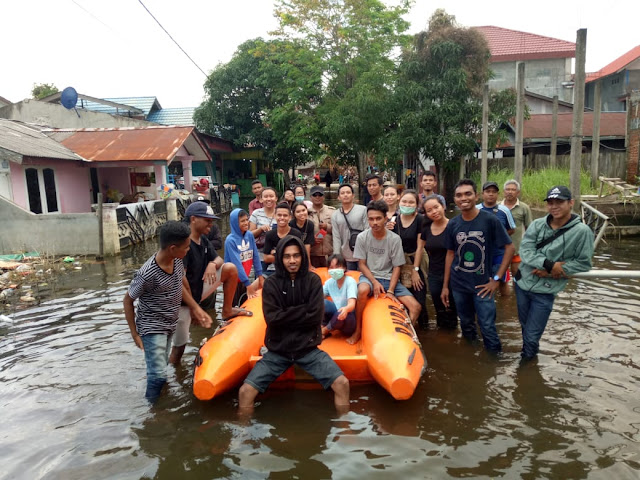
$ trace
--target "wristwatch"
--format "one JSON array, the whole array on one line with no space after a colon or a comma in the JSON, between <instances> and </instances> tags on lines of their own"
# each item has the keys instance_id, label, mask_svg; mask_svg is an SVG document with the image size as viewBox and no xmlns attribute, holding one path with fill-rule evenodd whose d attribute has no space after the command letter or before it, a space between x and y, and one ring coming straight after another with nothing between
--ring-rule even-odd
<instances>
[{"instance_id":1,"label":"wristwatch","mask_svg":"<svg viewBox=\"0 0 640 480\"><path fill-rule=\"evenodd\" d=\"M420 269L420 267L414 266L414 269L417 273Z\"/></svg>"},{"instance_id":2,"label":"wristwatch","mask_svg":"<svg viewBox=\"0 0 640 480\"><path fill-rule=\"evenodd\" d=\"M498 276L497 274L493 276L493 280L496 281L500 281L500 276Z\"/></svg>"}]
</instances>

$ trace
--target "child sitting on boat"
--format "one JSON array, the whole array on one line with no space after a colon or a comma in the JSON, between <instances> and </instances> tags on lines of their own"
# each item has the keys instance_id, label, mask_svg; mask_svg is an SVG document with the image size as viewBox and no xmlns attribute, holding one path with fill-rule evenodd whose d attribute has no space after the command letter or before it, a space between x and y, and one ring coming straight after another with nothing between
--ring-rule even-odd
<instances>
[{"instance_id":1,"label":"child sitting on boat","mask_svg":"<svg viewBox=\"0 0 640 480\"><path fill-rule=\"evenodd\" d=\"M356 326L355 310L357 295L357 284L355 279L346 275L347 265L342 255L335 254L330 257L329 262L328 272L331 278L326 281L323 286L324 295L331 298L325 298L325 310L324 319L322 325L322 332L323 338L329 335L334 331L339 331L348 338L355 332Z\"/></svg>"}]
</instances>

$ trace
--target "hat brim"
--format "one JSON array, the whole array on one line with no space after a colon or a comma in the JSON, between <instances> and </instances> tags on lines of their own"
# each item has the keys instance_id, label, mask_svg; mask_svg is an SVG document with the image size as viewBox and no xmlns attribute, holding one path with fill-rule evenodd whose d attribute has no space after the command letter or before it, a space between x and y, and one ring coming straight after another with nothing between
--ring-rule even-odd
<instances>
[{"instance_id":1,"label":"hat brim","mask_svg":"<svg viewBox=\"0 0 640 480\"><path fill-rule=\"evenodd\" d=\"M220 217L214 215L204 214L194 214L190 216L192 216L204 218L211 219L219 219Z\"/></svg>"},{"instance_id":2,"label":"hat brim","mask_svg":"<svg viewBox=\"0 0 640 480\"><path fill-rule=\"evenodd\" d=\"M545 202L549 200L562 200L564 201L571 200L571 198L567 198L569 197L558 195L560 196L548 197L544 199Z\"/></svg>"}]
</instances>

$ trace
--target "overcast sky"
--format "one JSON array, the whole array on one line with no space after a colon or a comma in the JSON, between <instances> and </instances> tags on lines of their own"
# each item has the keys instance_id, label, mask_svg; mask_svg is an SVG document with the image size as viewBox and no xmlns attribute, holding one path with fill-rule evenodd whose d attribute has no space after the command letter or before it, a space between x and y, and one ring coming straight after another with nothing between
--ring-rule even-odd
<instances>
[{"instance_id":1,"label":"overcast sky","mask_svg":"<svg viewBox=\"0 0 640 480\"><path fill-rule=\"evenodd\" d=\"M2 66L0 78L0 95L14 102L29 97L33 83L54 83L60 90L72 85L80 93L97 97L156 96L163 107L198 106L202 100L205 76L176 46L137 0L2 0L0 4L0 38ZM616 0L597 2L592 0L536 1L453 0L445 1L417 0L408 18L413 33L424 29L430 16L436 8L443 7L464 26L492 25L539 34L575 42L578 28L587 28L587 72L596 71L640 43L640 31L637 27L640 16L640 1ZM271 0L143 0L145 5L202 70L208 73L218 64L228 62L237 46L247 39L266 36L276 27Z\"/></svg>"}]
</instances>

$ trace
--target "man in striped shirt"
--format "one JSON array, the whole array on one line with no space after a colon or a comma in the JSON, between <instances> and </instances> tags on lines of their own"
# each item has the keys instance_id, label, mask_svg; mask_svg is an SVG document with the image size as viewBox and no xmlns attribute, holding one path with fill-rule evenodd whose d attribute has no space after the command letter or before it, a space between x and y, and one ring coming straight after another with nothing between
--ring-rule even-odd
<instances>
[{"instance_id":1,"label":"man in striped shirt","mask_svg":"<svg viewBox=\"0 0 640 480\"><path fill-rule=\"evenodd\" d=\"M190 248L190 227L182 222L169 221L159 231L160 248L135 274L128 291L123 300L125 316L135 345L144 351L147 373L147 384L145 396L152 404L157 400L166 381L166 368L173 335L178 321L178 313L182 300L191 309L192 315L205 328L211 327L212 320L208 314L200 308L191 295L186 282L182 260ZM138 298L137 312L134 308L134 302Z\"/></svg>"}]
</instances>

